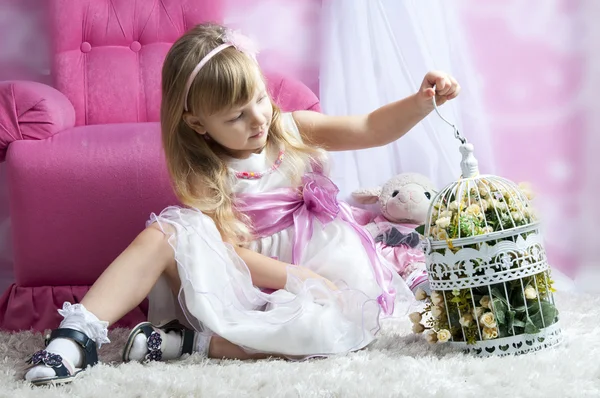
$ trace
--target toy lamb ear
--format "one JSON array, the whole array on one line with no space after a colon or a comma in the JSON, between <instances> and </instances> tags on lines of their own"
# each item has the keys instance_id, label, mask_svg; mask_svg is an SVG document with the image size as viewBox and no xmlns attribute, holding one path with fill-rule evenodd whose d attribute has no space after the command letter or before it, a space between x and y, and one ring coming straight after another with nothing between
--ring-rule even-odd
<instances>
[{"instance_id":1,"label":"toy lamb ear","mask_svg":"<svg viewBox=\"0 0 600 398\"><path fill-rule=\"evenodd\" d=\"M374 204L378 201L382 191L382 187L378 187L374 188L362 189L357 190L352 193L352 197L360 204Z\"/></svg>"}]
</instances>

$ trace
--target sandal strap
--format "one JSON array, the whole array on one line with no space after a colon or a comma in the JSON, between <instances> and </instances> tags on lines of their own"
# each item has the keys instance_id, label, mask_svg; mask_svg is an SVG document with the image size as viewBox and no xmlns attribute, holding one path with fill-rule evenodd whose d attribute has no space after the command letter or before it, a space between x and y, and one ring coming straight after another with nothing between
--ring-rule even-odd
<instances>
[{"instance_id":1,"label":"sandal strap","mask_svg":"<svg viewBox=\"0 0 600 398\"><path fill-rule=\"evenodd\" d=\"M48 352L45 350L40 350L32 355L32 356L27 362L34 366L42 364L53 369L56 376L63 377L70 376L74 374L74 370L72 367L61 355L53 353Z\"/></svg>"},{"instance_id":2,"label":"sandal strap","mask_svg":"<svg viewBox=\"0 0 600 398\"><path fill-rule=\"evenodd\" d=\"M171 331L175 331L181 334L182 339L180 356L184 354L192 354L194 350L195 331L187 328L176 320L174 320L162 326L157 326L149 324L140 326L139 330L146 336L148 349L146 356L146 360L157 361L162 361L162 337L159 332L168 333Z\"/></svg>"},{"instance_id":3,"label":"sandal strap","mask_svg":"<svg viewBox=\"0 0 600 398\"><path fill-rule=\"evenodd\" d=\"M160 327L159 328L167 333L170 331L176 331L180 333L182 338L181 349L181 354L179 355L189 354L191 355L194 351L194 347L195 331L188 328L182 324L176 319L175 319Z\"/></svg>"},{"instance_id":4,"label":"sandal strap","mask_svg":"<svg viewBox=\"0 0 600 398\"><path fill-rule=\"evenodd\" d=\"M192 354L194 350L194 346L195 332L192 330L186 328L183 330L182 337L183 342L182 345L182 355L187 354Z\"/></svg>"},{"instance_id":5,"label":"sandal strap","mask_svg":"<svg viewBox=\"0 0 600 398\"><path fill-rule=\"evenodd\" d=\"M51 341L57 338L64 338L69 339L77 343L83 349L83 358L82 360L83 364L82 368L86 368L88 366L95 366L98 362L98 357L96 343L86 335L78 330L67 328L59 328L53 330L50 335L46 340L46 346Z\"/></svg>"}]
</instances>

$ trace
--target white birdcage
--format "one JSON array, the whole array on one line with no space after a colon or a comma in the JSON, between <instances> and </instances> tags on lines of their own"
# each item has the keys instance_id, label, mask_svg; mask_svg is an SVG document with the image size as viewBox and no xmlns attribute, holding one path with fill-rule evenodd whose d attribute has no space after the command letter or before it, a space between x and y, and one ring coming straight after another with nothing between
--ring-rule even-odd
<instances>
[{"instance_id":1,"label":"white birdcage","mask_svg":"<svg viewBox=\"0 0 600 398\"><path fill-rule=\"evenodd\" d=\"M411 315L411 320L415 323L414 332L425 332L428 341L449 344L479 356L518 354L537 350L561 343L561 334L550 274L539 223L530 202L531 193L527 187L520 187L505 178L489 175L480 175L472 147L459 133L456 127L443 118L435 106L440 117L454 128L456 138L460 140L462 178L441 190L432 201L425 226L427 269L432 294L419 293L426 302L425 311Z\"/></svg>"}]
</instances>

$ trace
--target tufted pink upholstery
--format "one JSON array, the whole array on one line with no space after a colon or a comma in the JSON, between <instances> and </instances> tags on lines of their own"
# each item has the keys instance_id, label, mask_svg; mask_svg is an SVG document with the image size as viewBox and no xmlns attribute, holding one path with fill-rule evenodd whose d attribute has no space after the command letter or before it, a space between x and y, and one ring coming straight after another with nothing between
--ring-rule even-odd
<instances>
[{"instance_id":1,"label":"tufted pink upholstery","mask_svg":"<svg viewBox=\"0 0 600 398\"><path fill-rule=\"evenodd\" d=\"M182 0L51 0L52 36L54 40L54 88L33 82L0 82L0 162L6 155L16 283L0 299L0 329L12 330L53 328L59 320L56 310L65 301L79 301L96 278L142 229L149 215L176 201L170 187L161 151L158 118L160 102L160 71L164 57L170 46L186 29L201 21L221 19L221 1ZM278 75L268 75L269 89L274 99L284 110L309 109L319 110L318 99L303 83ZM124 317L117 325L130 326L144 318L144 305Z\"/></svg>"}]
</instances>

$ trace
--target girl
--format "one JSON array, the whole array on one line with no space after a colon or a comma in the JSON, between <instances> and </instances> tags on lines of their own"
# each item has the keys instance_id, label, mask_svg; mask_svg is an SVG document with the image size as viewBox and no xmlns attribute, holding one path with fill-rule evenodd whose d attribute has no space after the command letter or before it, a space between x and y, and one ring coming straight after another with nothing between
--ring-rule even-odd
<instances>
[{"instance_id":1,"label":"girl","mask_svg":"<svg viewBox=\"0 0 600 398\"><path fill-rule=\"evenodd\" d=\"M306 111L283 114L270 100L250 42L246 38L217 25L203 23L178 39L165 58L162 74L161 128L163 145L172 182L183 207L169 207L158 215L152 215L146 228L97 280L80 304L65 303L59 313L65 318L48 338L46 349L33 354L26 379L38 384L69 382L86 367L97 362L96 346L109 342L106 328L139 304L150 292L151 321L174 317L178 319L159 326L146 321L132 330L123 354L124 360L169 360L194 351L209 357L246 359L276 356L293 359L332 355L362 349L374 340L379 328L380 313L391 314L396 296L395 278L390 266L376 254L372 238L354 222L348 206L336 200L337 188L326 176L327 164L324 150L353 150L384 145L402 136L433 110L432 97L440 104L459 95L457 81L443 73L428 72L418 93L363 116L333 117Z\"/></svg>"}]
</instances>

